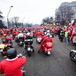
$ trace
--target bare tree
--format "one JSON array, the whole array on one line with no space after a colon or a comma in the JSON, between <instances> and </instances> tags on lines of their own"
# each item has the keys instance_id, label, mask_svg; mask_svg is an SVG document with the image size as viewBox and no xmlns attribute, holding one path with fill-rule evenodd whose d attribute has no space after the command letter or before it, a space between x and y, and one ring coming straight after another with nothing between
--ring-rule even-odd
<instances>
[{"instance_id":1,"label":"bare tree","mask_svg":"<svg viewBox=\"0 0 76 76\"><path fill-rule=\"evenodd\" d=\"M64 2L64 4L63 2L59 8L58 7L58 12L56 12L56 19L59 20L59 21L64 23L65 24L71 22L72 18L74 14L74 12L70 4L66 2Z\"/></svg>"},{"instance_id":2,"label":"bare tree","mask_svg":"<svg viewBox=\"0 0 76 76\"><path fill-rule=\"evenodd\" d=\"M14 17L12 22L13 22L16 27L18 27L18 25L19 17Z\"/></svg>"}]
</instances>

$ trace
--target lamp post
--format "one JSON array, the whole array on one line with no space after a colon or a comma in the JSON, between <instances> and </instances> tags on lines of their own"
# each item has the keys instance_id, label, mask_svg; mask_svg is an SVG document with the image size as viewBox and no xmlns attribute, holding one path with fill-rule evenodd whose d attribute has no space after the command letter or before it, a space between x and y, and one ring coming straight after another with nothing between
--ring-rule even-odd
<instances>
[{"instance_id":1,"label":"lamp post","mask_svg":"<svg viewBox=\"0 0 76 76\"><path fill-rule=\"evenodd\" d=\"M10 6L7 16L7 24L9 29L9 19L8 19L10 12L13 7L14 6Z\"/></svg>"}]
</instances>

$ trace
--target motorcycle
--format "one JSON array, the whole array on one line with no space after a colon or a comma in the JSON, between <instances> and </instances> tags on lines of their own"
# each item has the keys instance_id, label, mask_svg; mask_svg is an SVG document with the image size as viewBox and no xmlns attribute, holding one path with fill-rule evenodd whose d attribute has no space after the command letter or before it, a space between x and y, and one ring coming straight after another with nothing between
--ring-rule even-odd
<instances>
[{"instance_id":1,"label":"motorcycle","mask_svg":"<svg viewBox=\"0 0 76 76\"><path fill-rule=\"evenodd\" d=\"M19 38L19 39L17 44L22 47L24 44L24 39L23 38Z\"/></svg>"},{"instance_id":2,"label":"motorcycle","mask_svg":"<svg viewBox=\"0 0 76 76\"><path fill-rule=\"evenodd\" d=\"M2 56L6 56L7 51L9 48L9 46L4 44L0 44L0 52Z\"/></svg>"},{"instance_id":3,"label":"motorcycle","mask_svg":"<svg viewBox=\"0 0 76 76\"><path fill-rule=\"evenodd\" d=\"M70 53L70 59L74 62L76 62L76 50L71 50Z\"/></svg>"},{"instance_id":4,"label":"motorcycle","mask_svg":"<svg viewBox=\"0 0 76 76\"><path fill-rule=\"evenodd\" d=\"M53 47L53 43L51 42L46 42L42 47L43 52L47 55L50 56L51 54L52 49Z\"/></svg>"},{"instance_id":5,"label":"motorcycle","mask_svg":"<svg viewBox=\"0 0 76 76\"><path fill-rule=\"evenodd\" d=\"M6 43L5 43L8 47L12 48L13 47L12 38L6 38Z\"/></svg>"},{"instance_id":6,"label":"motorcycle","mask_svg":"<svg viewBox=\"0 0 76 76\"><path fill-rule=\"evenodd\" d=\"M40 44L42 39L42 38L43 37L39 36L37 37L36 38L36 42Z\"/></svg>"},{"instance_id":7,"label":"motorcycle","mask_svg":"<svg viewBox=\"0 0 76 76\"><path fill-rule=\"evenodd\" d=\"M31 39L27 39L29 40L25 40L25 50L26 50L29 57L32 57L30 56L34 53L34 49L32 45L33 44L33 40Z\"/></svg>"}]
</instances>

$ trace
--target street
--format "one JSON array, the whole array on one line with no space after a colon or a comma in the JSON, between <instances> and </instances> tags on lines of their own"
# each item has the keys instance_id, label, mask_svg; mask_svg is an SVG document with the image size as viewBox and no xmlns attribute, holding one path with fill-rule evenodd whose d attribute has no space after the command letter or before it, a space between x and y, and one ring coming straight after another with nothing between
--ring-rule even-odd
<instances>
[{"instance_id":1,"label":"street","mask_svg":"<svg viewBox=\"0 0 76 76\"><path fill-rule=\"evenodd\" d=\"M52 55L50 56L46 56L42 54L38 54L37 51L38 44L35 42L35 38L34 40L34 44L33 45L35 49L35 53L32 57L28 58L30 57L27 57L27 64L25 64L26 74L26 76L76 76L76 64L70 60L69 55L70 50L72 49L71 46L66 46L65 43L61 43L56 36L54 39L53 37L53 46ZM24 55L24 48L17 46L17 45L14 41L14 45L13 46L17 49L18 53L23 53ZM0 61L2 59L0 56ZM0 75L0 76L4 76L2 75Z\"/></svg>"}]
</instances>

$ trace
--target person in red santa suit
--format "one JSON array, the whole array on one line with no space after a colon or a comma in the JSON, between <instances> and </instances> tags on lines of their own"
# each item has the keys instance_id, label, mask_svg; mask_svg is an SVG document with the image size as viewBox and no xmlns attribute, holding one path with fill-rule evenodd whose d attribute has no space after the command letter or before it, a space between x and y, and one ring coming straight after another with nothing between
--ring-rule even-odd
<instances>
[{"instance_id":1,"label":"person in red santa suit","mask_svg":"<svg viewBox=\"0 0 76 76\"><path fill-rule=\"evenodd\" d=\"M36 36L42 36L43 32L42 33L39 29L38 32L37 31Z\"/></svg>"},{"instance_id":2,"label":"person in red santa suit","mask_svg":"<svg viewBox=\"0 0 76 76\"><path fill-rule=\"evenodd\" d=\"M48 36L43 36L43 38L42 38L40 46L38 48L38 52L39 54L42 48L46 43L47 42L52 42L52 38L46 37Z\"/></svg>"},{"instance_id":3,"label":"person in red santa suit","mask_svg":"<svg viewBox=\"0 0 76 76\"><path fill-rule=\"evenodd\" d=\"M7 52L7 59L1 61L0 64L0 74L4 74L6 76L22 76L22 72L20 68L25 64L26 64L26 58L24 57L20 58L17 56L17 52L14 48L10 48Z\"/></svg>"}]
</instances>

